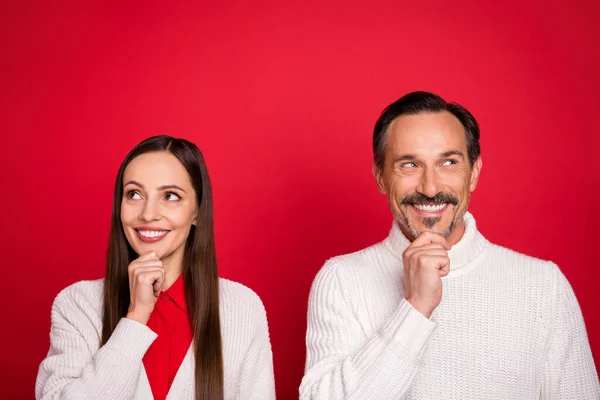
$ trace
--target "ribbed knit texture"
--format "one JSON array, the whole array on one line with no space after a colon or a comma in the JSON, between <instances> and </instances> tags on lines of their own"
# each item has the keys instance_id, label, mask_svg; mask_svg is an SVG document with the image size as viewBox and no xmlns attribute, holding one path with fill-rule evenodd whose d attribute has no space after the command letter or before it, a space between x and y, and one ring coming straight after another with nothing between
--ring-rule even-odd
<instances>
[{"instance_id":1,"label":"ribbed knit texture","mask_svg":"<svg viewBox=\"0 0 600 400\"><path fill-rule=\"evenodd\" d=\"M474 218L468 212L465 216L466 229L462 238L449 252L452 271L443 279L443 298L429 320L404 300L402 253L411 244L395 223L387 239L364 250L329 260L315 278L309 298L306 371L300 389L300 399L355 399L366 400L407 399L475 399L524 400L528 399L559 400L567 399L600 400L600 388L580 309L569 283L555 264L526 256L490 243L477 231Z\"/></svg>"},{"instance_id":2,"label":"ribbed knit texture","mask_svg":"<svg viewBox=\"0 0 600 400\"><path fill-rule=\"evenodd\" d=\"M93 400L152 399L152 394L143 366L142 359L146 351L157 336L146 325L124 318L119 323L105 346L99 349L102 327L102 304L103 280L79 282L63 290L54 301L51 314L50 351L40 366L36 383L36 399ZM225 399L275 399L275 394L272 355L265 310L261 301L255 293L241 284L220 278L220 310L223 348L224 382ZM194 359L191 346L173 382L167 399L194 399Z\"/></svg>"}]
</instances>

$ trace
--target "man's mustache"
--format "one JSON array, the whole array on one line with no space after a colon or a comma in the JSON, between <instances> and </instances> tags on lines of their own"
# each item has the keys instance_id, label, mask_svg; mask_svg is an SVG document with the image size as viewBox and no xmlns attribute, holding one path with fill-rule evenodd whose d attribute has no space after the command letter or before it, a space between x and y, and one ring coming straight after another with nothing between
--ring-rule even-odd
<instances>
[{"instance_id":1,"label":"man's mustache","mask_svg":"<svg viewBox=\"0 0 600 400\"><path fill-rule=\"evenodd\" d=\"M451 194L443 192L441 192L432 197L429 197L420 193L414 193L404 196L401 200L401 204L411 205L414 204L434 204L449 203L455 205L459 204L459 199L455 196Z\"/></svg>"}]
</instances>

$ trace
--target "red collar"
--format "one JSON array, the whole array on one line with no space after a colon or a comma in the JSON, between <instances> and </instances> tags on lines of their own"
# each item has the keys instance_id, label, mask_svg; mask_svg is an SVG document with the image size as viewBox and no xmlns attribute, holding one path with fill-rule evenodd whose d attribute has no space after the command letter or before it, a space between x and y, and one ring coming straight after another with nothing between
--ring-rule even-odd
<instances>
[{"instance_id":1,"label":"red collar","mask_svg":"<svg viewBox=\"0 0 600 400\"><path fill-rule=\"evenodd\" d=\"M181 274L177 280L170 286L168 290L164 291L161 295L165 295L172 299L175 304L184 311L188 310L187 309L187 305L186 303L185 292L183 274Z\"/></svg>"}]
</instances>

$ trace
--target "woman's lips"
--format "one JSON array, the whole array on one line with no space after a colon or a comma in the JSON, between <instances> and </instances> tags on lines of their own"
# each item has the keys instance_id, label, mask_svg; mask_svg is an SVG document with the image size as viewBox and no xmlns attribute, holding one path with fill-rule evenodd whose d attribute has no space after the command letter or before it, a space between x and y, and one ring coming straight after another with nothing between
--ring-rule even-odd
<instances>
[{"instance_id":1,"label":"woman's lips","mask_svg":"<svg viewBox=\"0 0 600 400\"><path fill-rule=\"evenodd\" d=\"M160 241L170 232L167 230L147 229L141 228L137 228L139 229L135 229L137 235L140 240L146 243L154 243Z\"/></svg>"}]
</instances>

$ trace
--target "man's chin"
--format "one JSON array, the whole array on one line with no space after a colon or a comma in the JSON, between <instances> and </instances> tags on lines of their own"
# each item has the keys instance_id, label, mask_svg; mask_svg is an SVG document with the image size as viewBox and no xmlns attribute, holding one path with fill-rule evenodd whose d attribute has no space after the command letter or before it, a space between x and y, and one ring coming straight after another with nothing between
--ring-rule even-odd
<instances>
[{"instance_id":1,"label":"man's chin","mask_svg":"<svg viewBox=\"0 0 600 400\"><path fill-rule=\"evenodd\" d=\"M439 218L431 218L427 219L418 221L410 221L413 233L417 233L417 236L421 234L426 232L430 232L438 234L445 237L449 236L449 224L442 224Z\"/></svg>"},{"instance_id":2,"label":"man's chin","mask_svg":"<svg viewBox=\"0 0 600 400\"><path fill-rule=\"evenodd\" d=\"M426 229L431 230L435 230L436 228L439 224L441 220L441 215L440 217L436 217L420 218L420 222Z\"/></svg>"}]
</instances>

